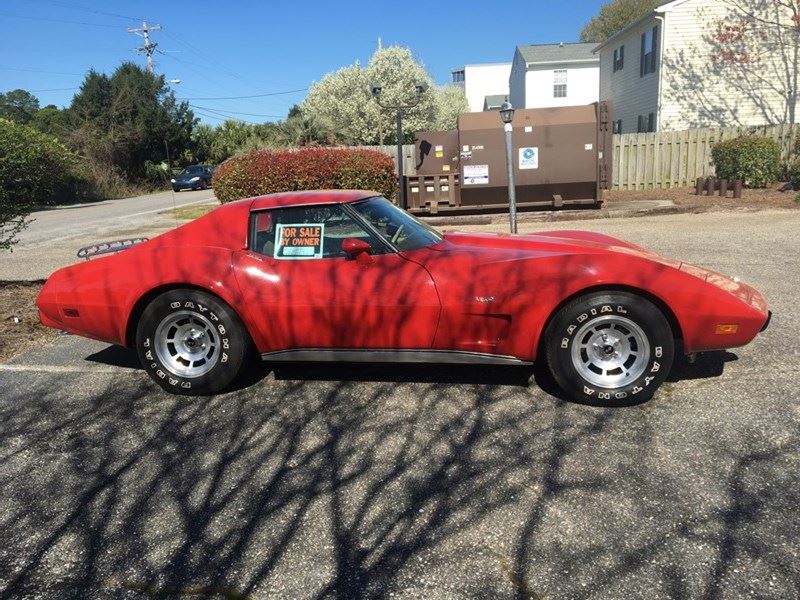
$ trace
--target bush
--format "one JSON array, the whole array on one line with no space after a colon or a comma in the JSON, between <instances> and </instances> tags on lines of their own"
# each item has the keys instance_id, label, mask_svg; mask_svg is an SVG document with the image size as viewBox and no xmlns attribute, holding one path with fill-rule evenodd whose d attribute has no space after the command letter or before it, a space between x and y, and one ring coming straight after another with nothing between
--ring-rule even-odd
<instances>
[{"instance_id":1,"label":"bush","mask_svg":"<svg viewBox=\"0 0 800 600\"><path fill-rule=\"evenodd\" d=\"M396 193L396 180L393 160L387 155L371 150L332 148L306 148L297 150L255 150L232 157L219 166L212 179L216 197L223 203L254 196L278 192L317 189L364 189L373 190L391 199Z\"/></svg>"},{"instance_id":2,"label":"bush","mask_svg":"<svg viewBox=\"0 0 800 600\"><path fill-rule=\"evenodd\" d=\"M733 180L740 179L749 187L763 188L777 179L781 171L780 156L780 150L777 142L769 138L757 136L745 136L716 143L712 150L712 157L715 165L717 178Z\"/></svg>"},{"instance_id":3,"label":"bush","mask_svg":"<svg viewBox=\"0 0 800 600\"><path fill-rule=\"evenodd\" d=\"M786 166L785 174L785 178L787 182L789 182L793 190L800 190L800 159L796 159L794 162Z\"/></svg>"},{"instance_id":4,"label":"bush","mask_svg":"<svg viewBox=\"0 0 800 600\"><path fill-rule=\"evenodd\" d=\"M35 207L70 199L80 192L84 183L78 157L72 153L56 138L25 125L0 118L0 248L7 249L13 246L15 235L26 226L26 217Z\"/></svg>"}]
</instances>

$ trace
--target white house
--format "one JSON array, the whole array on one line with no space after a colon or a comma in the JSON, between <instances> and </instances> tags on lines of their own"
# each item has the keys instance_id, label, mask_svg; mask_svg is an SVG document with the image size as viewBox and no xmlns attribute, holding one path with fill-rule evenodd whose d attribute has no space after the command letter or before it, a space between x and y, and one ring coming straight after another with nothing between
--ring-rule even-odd
<instances>
[{"instance_id":1,"label":"white house","mask_svg":"<svg viewBox=\"0 0 800 600\"><path fill-rule=\"evenodd\" d=\"M511 63L490 63L488 64L473 64L452 70L453 83L463 86L471 112L479 112L484 110L486 96L509 95L509 77L511 69Z\"/></svg>"},{"instance_id":2,"label":"white house","mask_svg":"<svg viewBox=\"0 0 800 600\"><path fill-rule=\"evenodd\" d=\"M600 99L612 101L615 131L625 133L712 127L743 126L794 122L797 105L798 67L795 55L799 48L794 11L790 3L768 2L732 2L728 0L675 0L665 2L595 48L600 60Z\"/></svg>"},{"instance_id":3,"label":"white house","mask_svg":"<svg viewBox=\"0 0 800 600\"><path fill-rule=\"evenodd\" d=\"M526 45L517 46L512 64L510 78L510 102L516 108L534 108L583 105L598 101L599 85L599 57L592 52L597 44L577 43Z\"/></svg>"}]
</instances>

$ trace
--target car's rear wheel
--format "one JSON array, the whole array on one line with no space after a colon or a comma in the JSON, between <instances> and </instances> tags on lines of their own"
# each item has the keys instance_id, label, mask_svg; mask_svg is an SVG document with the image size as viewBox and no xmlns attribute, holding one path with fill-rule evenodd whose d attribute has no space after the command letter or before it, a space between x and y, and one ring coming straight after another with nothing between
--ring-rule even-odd
<instances>
[{"instance_id":1,"label":"car's rear wheel","mask_svg":"<svg viewBox=\"0 0 800 600\"><path fill-rule=\"evenodd\" d=\"M650 398L669 373L674 357L674 335L668 322L659 308L644 298L628 292L598 292L579 297L561 308L551 321L545 333L544 342L548 367L556 382L571 399L584 403L607 406L634 403Z\"/></svg>"},{"instance_id":2,"label":"car's rear wheel","mask_svg":"<svg viewBox=\"0 0 800 600\"><path fill-rule=\"evenodd\" d=\"M238 376L244 365L250 349L249 337L243 325L233 310L213 295L194 289L174 289L166 292L155 298L145 309L137 325L136 347L142 365L155 382L169 392L190 395L205 395L219 392L229 387Z\"/></svg>"}]
</instances>

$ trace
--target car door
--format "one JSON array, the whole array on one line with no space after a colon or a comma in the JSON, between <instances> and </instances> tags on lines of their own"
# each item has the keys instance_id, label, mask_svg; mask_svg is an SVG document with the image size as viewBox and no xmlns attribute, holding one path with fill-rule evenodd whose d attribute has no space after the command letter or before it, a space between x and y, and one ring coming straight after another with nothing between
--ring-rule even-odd
<instances>
[{"instance_id":1,"label":"car door","mask_svg":"<svg viewBox=\"0 0 800 600\"><path fill-rule=\"evenodd\" d=\"M252 213L249 249L236 255L234 260L238 279L251 320L259 330L265 352L289 349L427 349L432 346L440 311L439 299L432 279L425 268L390 250L384 242L369 232L338 204L281 208ZM370 252L354 258L342 251L342 241L349 238L358 238L370 244Z\"/></svg>"}]
</instances>

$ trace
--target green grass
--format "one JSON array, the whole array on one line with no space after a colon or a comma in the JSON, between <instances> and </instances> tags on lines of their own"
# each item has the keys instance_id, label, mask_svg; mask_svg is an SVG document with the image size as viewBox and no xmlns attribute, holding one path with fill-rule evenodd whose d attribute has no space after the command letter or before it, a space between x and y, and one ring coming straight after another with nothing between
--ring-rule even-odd
<instances>
[{"instance_id":1,"label":"green grass","mask_svg":"<svg viewBox=\"0 0 800 600\"><path fill-rule=\"evenodd\" d=\"M171 209L161 212L160 214L174 217L179 220L183 220L187 221L196 219L207 214L220 206L217 202L214 204L203 204L179 207L175 209Z\"/></svg>"}]
</instances>

